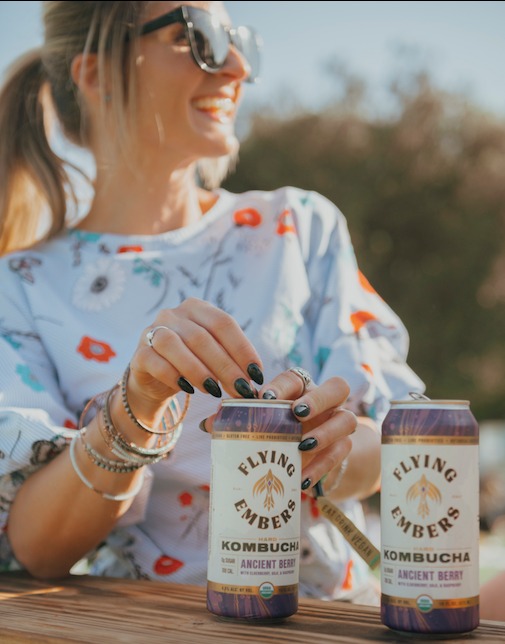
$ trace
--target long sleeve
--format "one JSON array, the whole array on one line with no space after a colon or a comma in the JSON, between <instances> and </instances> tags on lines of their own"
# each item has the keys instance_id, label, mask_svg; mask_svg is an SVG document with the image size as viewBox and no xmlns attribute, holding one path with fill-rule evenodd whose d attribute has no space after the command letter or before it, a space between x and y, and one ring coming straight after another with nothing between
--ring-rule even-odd
<instances>
[{"instance_id":1,"label":"long sleeve","mask_svg":"<svg viewBox=\"0 0 505 644\"><path fill-rule=\"evenodd\" d=\"M345 218L335 205L318 193L309 193L304 202L305 213L297 219L312 295L307 308L307 313L312 329L313 354L316 358L317 380L321 382L334 375L342 376L349 384L352 390L347 405L357 413L368 415L381 424L392 399L406 397L410 391L424 392L424 384L407 364L409 341L408 332L399 317L372 287L358 266ZM311 211L311 217L307 217L307 210ZM306 224L311 221L310 231Z\"/></svg>"}]
</instances>

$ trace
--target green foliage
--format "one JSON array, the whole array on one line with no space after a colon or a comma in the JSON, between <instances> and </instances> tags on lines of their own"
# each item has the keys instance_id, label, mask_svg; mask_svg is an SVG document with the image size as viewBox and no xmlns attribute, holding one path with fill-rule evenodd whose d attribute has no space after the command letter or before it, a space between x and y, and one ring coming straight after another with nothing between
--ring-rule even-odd
<instances>
[{"instance_id":1,"label":"green foliage","mask_svg":"<svg viewBox=\"0 0 505 644\"><path fill-rule=\"evenodd\" d=\"M266 111L253 115L248 136L243 140L238 168L224 185L231 190L270 189L291 184L320 192L337 204L346 216L360 266L372 284L402 318L411 334L409 362L426 383L429 397L468 399L478 419L505 417L505 335L502 330L505 311L505 124L460 96L451 95L435 88L425 72L398 79L389 90L394 108L387 117L370 116L363 107L363 91L356 100L349 92L317 113L300 112L282 116Z\"/></svg>"}]
</instances>

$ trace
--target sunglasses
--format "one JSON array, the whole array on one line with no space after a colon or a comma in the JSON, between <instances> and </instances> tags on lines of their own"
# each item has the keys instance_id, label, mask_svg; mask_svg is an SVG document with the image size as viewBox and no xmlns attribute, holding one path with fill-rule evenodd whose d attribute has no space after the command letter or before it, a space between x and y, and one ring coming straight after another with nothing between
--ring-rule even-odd
<instances>
[{"instance_id":1,"label":"sunglasses","mask_svg":"<svg viewBox=\"0 0 505 644\"><path fill-rule=\"evenodd\" d=\"M260 56L261 40L258 34L251 28L243 26L232 28L223 25L216 16L204 10L189 6L183 5L174 10L149 21L140 27L139 35L144 35L169 25L179 23L184 25L189 42L193 59L200 68L208 73L216 73L223 67L228 56L230 45L234 46L244 58L248 64L250 71L246 81L251 83L257 81L259 77Z\"/></svg>"}]
</instances>

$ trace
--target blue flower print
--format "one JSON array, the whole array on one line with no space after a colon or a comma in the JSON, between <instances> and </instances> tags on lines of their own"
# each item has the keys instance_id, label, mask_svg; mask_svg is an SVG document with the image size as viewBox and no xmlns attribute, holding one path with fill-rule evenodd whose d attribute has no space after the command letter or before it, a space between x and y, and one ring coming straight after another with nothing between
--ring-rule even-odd
<instances>
[{"instance_id":1,"label":"blue flower print","mask_svg":"<svg viewBox=\"0 0 505 644\"><path fill-rule=\"evenodd\" d=\"M17 365L16 371L21 377L22 382L33 390L36 391L43 391L44 389L43 385L39 382L26 365Z\"/></svg>"}]
</instances>

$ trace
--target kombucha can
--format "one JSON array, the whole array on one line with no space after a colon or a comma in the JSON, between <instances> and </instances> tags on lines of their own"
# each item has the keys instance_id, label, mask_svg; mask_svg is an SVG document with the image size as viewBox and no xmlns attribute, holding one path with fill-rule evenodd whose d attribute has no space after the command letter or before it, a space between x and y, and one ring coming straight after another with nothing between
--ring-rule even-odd
<instances>
[{"instance_id":1,"label":"kombucha can","mask_svg":"<svg viewBox=\"0 0 505 644\"><path fill-rule=\"evenodd\" d=\"M404 633L443 634L448 637L452 634L469 632L479 625L479 429L467 401L453 400L431 400L418 394L411 394L413 400L393 401L382 426L381 549L381 620L387 627Z\"/></svg>"},{"instance_id":2,"label":"kombucha can","mask_svg":"<svg viewBox=\"0 0 505 644\"><path fill-rule=\"evenodd\" d=\"M295 613L298 608L298 592L300 536L301 456L298 446L301 439L301 425L292 412L292 401L248 399L224 399L214 422L211 443L211 471L207 594L207 609L219 617L263 622L278 621Z\"/></svg>"}]
</instances>

